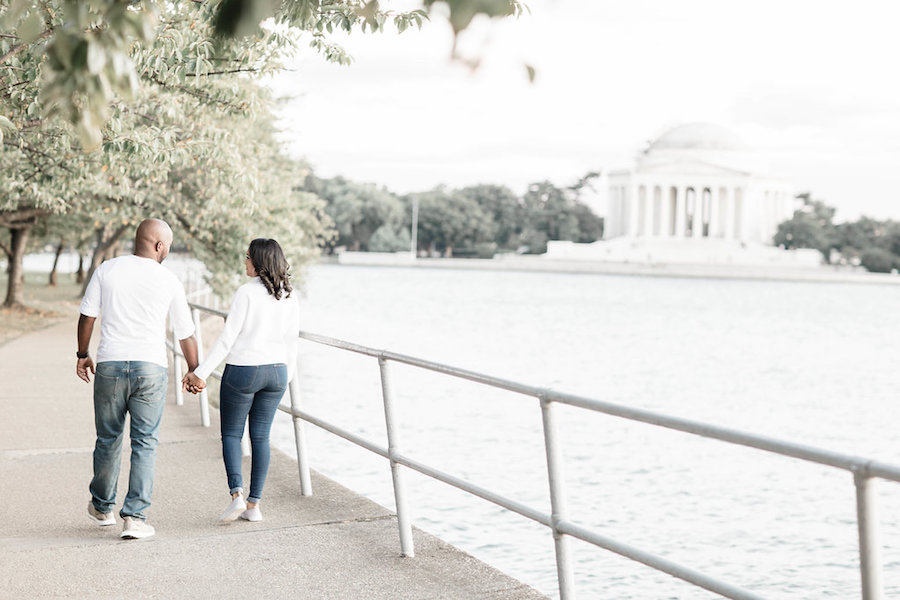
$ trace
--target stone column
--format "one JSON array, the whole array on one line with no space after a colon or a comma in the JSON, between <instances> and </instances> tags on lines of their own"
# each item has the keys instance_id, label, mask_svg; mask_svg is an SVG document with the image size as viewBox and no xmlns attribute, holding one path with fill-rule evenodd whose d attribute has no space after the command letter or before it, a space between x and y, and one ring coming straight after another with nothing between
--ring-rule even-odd
<instances>
[{"instance_id":1,"label":"stone column","mask_svg":"<svg viewBox=\"0 0 900 600\"><path fill-rule=\"evenodd\" d=\"M719 225L718 221L719 215L719 198L720 188L716 185L710 185L710 204L709 227L709 238L715 238L720 237Z\"/></svg>"},{"instance_id":2,"label":"stone column","mask_svg":"<svg viewBox=\"0 0 900 600\"><path fill-rule=\"evenodd\" d=\"M624 188L625 194L625 202L628 208L628 237L636 237L638 228L638 209L637 186L631 184L626 188Z\"/></svg>"},{"instance_id":3,"label":"stone column","mask_svg":"<svg viewBox=\"0 0 900 600\"><path fill-rule=\"evenodd\" d=\"M645 203L644 226L644 236L650 238L655 236L653 227L655 212L655 196L654 194L655 184L649 182L645 187Z\"/></svg>"},{"instance_id":4,"label":"stone column","mask_svg":"<svg viewBox=\"0 0 900 600\"><path fill-rule=\"evenodd\" d=\"M668 185L660 185L660 193L661 205L660 218L661 222L660 233L660 238L666 238L670 237L671 202L670 199L670 189Z\"/></svg>"},{"instance_id":5,"label":"stone column","mask_svg":"<svg viewBox=\"0 0 900 600\"><path fill-rule=\"evenodd\" d=\"M703 192L703 186L694 186L694 209L692 229L692 237L696 239L702 237Z\"/></svg>"},{"instance_id":6,"label":"stone column","mask_svg":"<svg viewBox=\"0 0 900 600\"><path fill-rule=\"evenodd\" d=\"M734 222L734 198L733 189L729 194L729 188L725 188L725 217L724 228L725 226L724 235L725 239L731 240L735 239Z\"/></svg>"},{"instance_id":7,"label":"stone column","mask_svg":"<svg viewBox=\"0 0 900 600\"><path fill-rule=\"evenodd\" d=\"M685 218L686 192L687 188L682 188L675 185L676 201L676 207L675 224L676 228L675 235L676 238L683 238L685 235Z\"/></svg>"}]
</instances>

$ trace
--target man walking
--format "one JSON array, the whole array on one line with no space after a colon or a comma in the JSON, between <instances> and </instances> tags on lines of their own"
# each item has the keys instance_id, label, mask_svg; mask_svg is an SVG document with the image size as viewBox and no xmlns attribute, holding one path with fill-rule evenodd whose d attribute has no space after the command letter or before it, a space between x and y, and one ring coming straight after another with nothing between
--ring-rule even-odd
<instances>
[{"instance_id":1,"label":"man walking","mask_svg":"<svg viewBox=\"0 0 900 600\"><path fill-rule=\"evenodd\" d=\"M148 219L140 223L135 237L133 254L112 259L101 264L92 276L80 306L76 374L87 383L95 373L93 401L97 437L93 457L93 478L90 485L91 500L88 506L88 515L101 526L115 525L115 518L112 513L115 503L126 414L130 416L131 457L128 492L119 514L125 520L121 538L135 539L153 536L156 530L145 522L153 487L158 434L167 392L166 319L169 315L190 371L198 365L198 353L193 324L183 287L175 275L160 264L167 257L174 235L168 224L158 219ZM88 353L95 320L102 312L101 333L96 365Z\"/></svg>"}]
</instances>

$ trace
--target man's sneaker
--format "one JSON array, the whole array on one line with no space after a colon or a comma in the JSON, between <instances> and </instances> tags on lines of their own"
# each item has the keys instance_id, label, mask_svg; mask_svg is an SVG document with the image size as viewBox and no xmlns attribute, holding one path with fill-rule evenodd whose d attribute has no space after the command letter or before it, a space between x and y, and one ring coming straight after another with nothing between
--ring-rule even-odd
<instances>
[{"instance_id":1,"label":"man's sneaker","mask_svg":"<svg viewBox=\"0 0 900 600\"><path fill-rule=\"evenodd\" d=\"M144 521L131 517L124 517L124 527L120 537L124 539L140 539L149 537L155 535L155 529Z\"/></svg>"},{"instance_id":2,"label":"man's sneaker","mask_svg":"<svg viewBox=\"0 0 900 600\"><path fill-rule=\"evenodd\" d=\"M246 503L241 493L237 493L239 494L233 499L231 503L225 511L220 517L220 521L225 522L235 521L246 509Z\"/></svg>"},{"instance_id":3,"label":"man's sneaker","mask_svg":"<svg viewBox=\"0 0 900 600\"><path fill-rule=\"evenodd\" d=\"M88 505L88 514L90 518L101 526L110 526L116 523L113 513L104 513L97 510L91 501Z\"/></svg>"},{"instance_id":4,"label":"man's sneaker","mask_svg":"<svg viewBox=\"0 0 900 600\"><path fill-rule=\"evenodd\" d=\"M263 519L258 505L252 508L249 508L239 515L241 519L253 522L263 521Z\"/></svg>"}]
</instances>

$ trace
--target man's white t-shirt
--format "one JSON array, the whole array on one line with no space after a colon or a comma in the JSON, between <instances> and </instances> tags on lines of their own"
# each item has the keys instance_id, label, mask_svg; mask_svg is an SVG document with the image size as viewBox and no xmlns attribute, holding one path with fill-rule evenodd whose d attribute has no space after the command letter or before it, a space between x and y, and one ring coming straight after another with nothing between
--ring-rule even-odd
<instances>
[{"instance_id":1,"label":"man's white t-shirt","mask_svg":"<svg viewBox=\"0 0 900 600\"><path fill-rule=\"evenodd\" d=\"M230 365L245 366L286 363L289 380L294 376L299 328L299 303L296 294L276 300L267 290L259 278L255 277L235 291L222 333L207 356L195 370L195 374L202 379L206 380L215 367L224 360Z\"/></svg>"},{"instance_id":2,"label":"man's white t-shirt","mask_svg":"<svg viewBox=\"0 0 900 600\"><path fill-rule=\"evenodd\" d=\"M121 361L147 361L166 367L168 363L166 352L166 317L170 316L176 337L180 340L190 337L194 332L194 326L182 284L173 273L151 258L127 255L103 262L93 274L80 305L80 313L91 318L101 316L101 333L96 362Z\"/></svg>"}]
</instances>

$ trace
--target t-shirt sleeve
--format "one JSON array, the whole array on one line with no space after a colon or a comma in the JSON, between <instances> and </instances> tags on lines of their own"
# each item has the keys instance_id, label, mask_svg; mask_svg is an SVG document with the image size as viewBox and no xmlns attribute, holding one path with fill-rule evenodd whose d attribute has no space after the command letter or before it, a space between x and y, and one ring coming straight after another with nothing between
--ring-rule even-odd
<instances>
[{"instance_id":1,"label":"t-shirt sleeve","mask_svg":"<svg viewBox=\"0 0 900 600\"><path fill-rule=\"evenodd\" d=\"M105 271L103 264L95 270L87 287L79 308L80 313L86 316L95 318L100 315L101 303L101 286L103 274Z\"/></svg>"},{"instance_id":2,"label":"t-shirt sleeve","mask_svg":"<svg viewBox=\"0 0 900 600\"><path fill-rule=\"evenodd\" d=\"M238 289L233 298L223 330L208 355L195 370L195 374L205 381L211 373L227 356L243 327L249 308L249 298L244 287Z\"/></svg>"},{"instance_id":3,"label":"t-shirt sleeve","mask_svg":"<svg viewBox=\"0 0 900 600\"><path fill-rule=\"evenodd\" d=\"M194 334L195 329L189 306L188 306L183 286L179 280L175 279L173 284L174 292L170 307L170 323L178 340L183 340Z\"/></svg>"}]
</instances>

